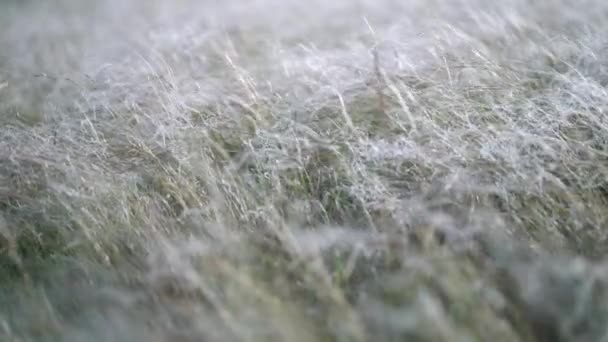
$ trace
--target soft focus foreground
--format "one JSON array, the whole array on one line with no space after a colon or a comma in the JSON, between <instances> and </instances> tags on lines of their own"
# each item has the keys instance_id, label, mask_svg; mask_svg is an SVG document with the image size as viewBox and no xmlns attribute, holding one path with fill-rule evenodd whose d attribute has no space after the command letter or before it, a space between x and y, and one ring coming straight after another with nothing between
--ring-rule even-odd
<instances>
[{"instance_id":1,"label":"soft focus foreground","mask_svg":"<svg viewBox=\"0 0 608 342\"><path fill-rule=\"evenodd\" d=\"M0 341L608 341L608 230L608 98L607 1L364 0L142 1L67 1L3 1L0 12Z\"/></svg>"}]
</instances>

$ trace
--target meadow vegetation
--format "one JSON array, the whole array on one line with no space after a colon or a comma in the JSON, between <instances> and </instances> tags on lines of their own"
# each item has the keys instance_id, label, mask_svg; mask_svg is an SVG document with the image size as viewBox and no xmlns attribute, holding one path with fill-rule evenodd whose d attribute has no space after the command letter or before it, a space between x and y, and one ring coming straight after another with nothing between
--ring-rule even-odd
<instances>
[{"instance_id":1,"label":"meadow vegetation","mask_svg":"<svg viewBox=\"0 0 608 342\"><path fill-rule=\"evenodd\" d=\"M124 1L49 0L0 3L0 341L608 341L608 91L608 1L508 0L382 0Z\"/></svg>"}]
</instances>

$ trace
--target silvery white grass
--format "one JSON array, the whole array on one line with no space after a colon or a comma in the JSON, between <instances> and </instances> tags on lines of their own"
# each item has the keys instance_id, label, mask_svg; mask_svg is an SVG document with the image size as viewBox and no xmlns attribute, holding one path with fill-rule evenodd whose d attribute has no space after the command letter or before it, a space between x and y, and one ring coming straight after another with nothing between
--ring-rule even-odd
<instances>
[{"instance_id":1,"label":"silvery white grass","mask_svg":"<svg viewBox=\"0 0 608 342\"><path fill-rule=\"evenodd\" d=\"M9 341L602 341L608 338L608 302L605 254L607 250L608 154L606 17L608 4L598 0L510 0L495 2L476 0L360 0L98 1L55 0L46 2L3 1L0 8L0 338Z\"/></svg>"}]
</instances>

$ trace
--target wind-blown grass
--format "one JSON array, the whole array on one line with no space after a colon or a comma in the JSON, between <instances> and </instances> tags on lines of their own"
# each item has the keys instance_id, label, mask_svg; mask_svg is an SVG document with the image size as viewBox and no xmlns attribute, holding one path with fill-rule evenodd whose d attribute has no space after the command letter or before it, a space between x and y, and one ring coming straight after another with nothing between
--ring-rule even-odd
<instances>
[{"instance_id":1,"label":"wind-blown grass","mask_svg":"<svg viewBox=\"0 0 608 342\"><path fill-rule=\"evenodd\" d=\"M444 1L277 1L120 1L84 2L60 0L49 2L4 2L0 16L0 341L31 341L602 341L608 338L607 252L608 156L606 15L608 6L596 0L578 2L510 0L496 4L478 0Z\"/></svg>"}]
</instances>

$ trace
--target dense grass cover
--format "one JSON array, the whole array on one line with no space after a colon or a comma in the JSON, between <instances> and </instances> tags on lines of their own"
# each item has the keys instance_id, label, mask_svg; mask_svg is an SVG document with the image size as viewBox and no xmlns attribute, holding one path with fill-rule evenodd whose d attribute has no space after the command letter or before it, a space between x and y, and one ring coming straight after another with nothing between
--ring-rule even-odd
<instances>
[{"instance_id":1,"label":"dense grass cover","mask_svg":"<svg viewBox=\"0 0 608 342\"><path fill-rule=\"evenodd\" d=\"M608 115L608 2L552 0L398 0L104 1L49 0L0 3L0 341L608 341Z\"/></svg>"}]
</instances>

